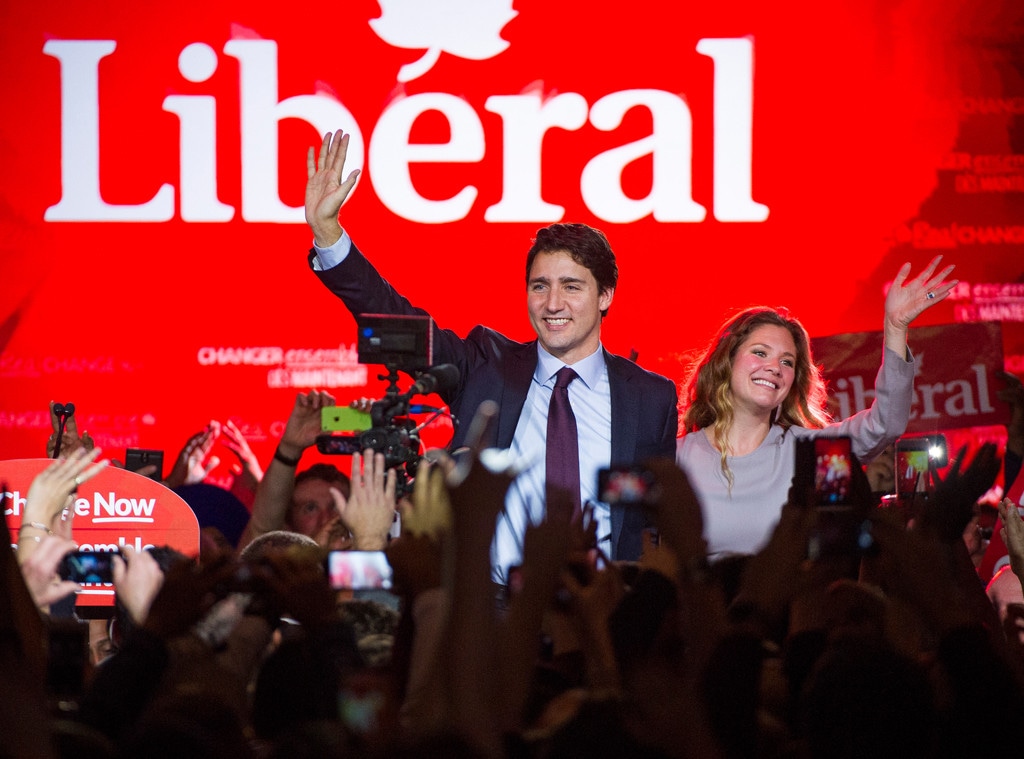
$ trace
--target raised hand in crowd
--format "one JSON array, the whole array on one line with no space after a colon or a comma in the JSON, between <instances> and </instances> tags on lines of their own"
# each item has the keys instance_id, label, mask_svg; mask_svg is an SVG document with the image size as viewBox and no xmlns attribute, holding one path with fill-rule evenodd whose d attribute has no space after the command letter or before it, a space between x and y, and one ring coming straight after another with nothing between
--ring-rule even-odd
<instances>
[{"instance_id":1,"label":"raised hand in crowd","mask_svg":"<svg viewBox=\"0 0 1024 759\"><path fill-rule=\"evenodd\" d=\"M963 446L955 457L944 480L940 482L925 503L921 515L919 527L936 531L943 540L951 543L961 540L966 526L974 517L977 502L993 485L1000 469L1001 461L997 455L997 446L993 443L984 443L977 451L969 466L961 473L961 468L966 457L967 447Z\"/></svg>"},{"instance_id":2,"label":"raised hand in crowd","mask_svg":"<svg viewBox=\"0 0 1024 759\"><path fill-rule=\"evenodd\" d=\"M402 525L402 534L411 534L427 536L437 541L450 532L452 521L452 511L446 486L446 476L455 464L442 451L442 457L433 465L425 455L418 467L411 503L406 501L401 507Z\"/></svg>"},{"instance_id":3,"label":"raised hand in crowd","mask_svg":"<svg viewBox=\"0 0 1024 759\"><path fill-rule=\"evenodd\" d=\"M164 580L164 573L153 556L149 551L136 551L128 544L121 549L121 556L113 556L113 579L118 599L125 608L135 624L141 626L146 623L151 605L162 587Z\"/></svg>"},{"instance_id":4,"label":"raised hand in crowd","mask_svg":"<svg viewBox=\"0 0 1024 759\"><path fill-rule=\"evenodd\" d=\"M298 394L288 419L278 447L280 454L289 459L298 459L309 448L315 445L317 436L322 432L322 418L321 410L326 407L335 405L335 397L327 391L312 390L304 394Z\"/></svg>"},{"instance_id":5,"label":"raised hand in crowd","mask_svg":"<svg viewBox=\"0 0 1024 759\"><path fill-rule=\"evenodd\" d=\"M211 420L205 428L190 437L177 456L171 469L164 482L167 487L172 489L186 485L202 483L209 473L220 464L220 458L210 454L221 434L221 423Z\"/></svg>"},{"instance_id":6,"label":"raised hand in crowd","mask_svg":"<svg viewBox=\"0 0 1024 759\"><path fill-rule=\"evenodd\" d=\"M396 504L396 473L394 468L385 468L385 455L367 448L362 455L357 453L352 455L350 494L347 498L336 487L330 489L340 520L352 535L352 550L383 550L387 547L388 535L394 523ZM324 528L329 529L330 523Z\"/></svg>"},{"instance_id":7,"label":"raised hand in crowd","mask_svg":"<svg viewBox=\"0 0 1024 759\"><path fill-rule=\"evenodd\" d=\"M229 418L221 427L221 444L238 457L238 463L232 468L232 472L236 479L232 490L244 503L251 505L256 490L263 476L263 470L258 459L250 447L246 438L233 421Z\"/></svg>"},{"instance_id":8,"label":"raised hand in crowd","mask_svg":"<svg viewBox=\"0 0 1024 759\"><path fill-rule=\"evenodd\" d=\"M45 536L57 536L67 541L72 539L73 494L79 485L95 476L110 463L106 460L97 460L102 451L98 448L88 449L82 445L67 457L56 461L41 472L34 478L28 492L18 536L18 562L24 565L40 546Z\"/></svg>"},{"instance_id":9,"label":"raised hand in crowd","mask_svg":"<svg viewBox=\"0 0 1024 759\"><path fill-rule=\"evenodd\" d=\"M399 503L402 527L400 536L387 545L387 556L392 567L395 592L411 603L424 592L441 586L441 572L443 543L451 527L451 510L445 483L445 475L442 470L422 459L418 467L412 497Z\"/></svg>"}]
</instances>

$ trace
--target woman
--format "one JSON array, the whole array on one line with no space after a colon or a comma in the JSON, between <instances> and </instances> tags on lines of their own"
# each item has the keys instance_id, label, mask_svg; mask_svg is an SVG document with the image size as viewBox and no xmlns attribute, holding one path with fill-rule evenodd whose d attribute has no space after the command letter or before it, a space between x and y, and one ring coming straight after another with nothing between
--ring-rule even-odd
<instances>
[{"instance_id":1,"label":"woman","mask_svg":"<svg viewBox=\"0 0 1024 759\"><path fill-rule=\"evenodd\" d=\"M747 309L726 323L698 362L683 392L685 435L678 441L676 461L687 473L702 503L709 554L755 552L765 543L786 500L794 471L795 441L825 428L830 436L849 435L854 453L866 463L906 431L913 391L914 363L906 342L909 325L923 311L944 299L958 280L945 280L955 267L949 265L936 275L940 255L916 278L908 280L910 264L902 266L885 298L884 355L875 383L876 394L871 408L833 424L825 411L826 391L818 369L813 363L806 329L785 311L762 307Z\"/></svg>"}]
</instances>

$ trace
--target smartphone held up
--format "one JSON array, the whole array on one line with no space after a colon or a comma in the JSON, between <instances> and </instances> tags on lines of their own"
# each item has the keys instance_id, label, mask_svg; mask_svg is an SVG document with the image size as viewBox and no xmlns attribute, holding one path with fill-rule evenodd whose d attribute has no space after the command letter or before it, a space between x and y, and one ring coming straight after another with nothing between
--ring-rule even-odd
<instances>
[{"instance_id":1,"label":"smartphone held up","mask_svg":"<svg viewBox=\"0 0 1024 759\"><path fill-rule=\"evenodd\" d=\"M113 582L113 557L121 555L119 551L73 551L64 556L58 568L58 574L63 579L82 584L109 584Z\"/></svg>"},{"instance_id":2,"label":"smartphone held up","mask_svg":"<svg viewBox=\"0 0 1024 759\"><path fill-rule=\"evenodd\" d=\"M858 465L853 456L850 437L815 436L797 441L794 481L798 486L809 487L813 484L814 494L813 506L818 511L816 524L808 540L807 555L812 560L841 557L857 557L873 550L874 542L871 531L871 523L863 509L853 497L853 467Z\"/></svg>"},{"instance_id":3,"label":"smartphone held up","mask_svg":"<svg viewBox=\"0 0 1024 759\"><path fill-rule=\"evenodd\" d=\"M334 550L329 552L327 559L327 572L331 587L336 590L360 590L375 589L390 590L392 586L392 569L383 551Z\"/></svg>"}]
</instances>

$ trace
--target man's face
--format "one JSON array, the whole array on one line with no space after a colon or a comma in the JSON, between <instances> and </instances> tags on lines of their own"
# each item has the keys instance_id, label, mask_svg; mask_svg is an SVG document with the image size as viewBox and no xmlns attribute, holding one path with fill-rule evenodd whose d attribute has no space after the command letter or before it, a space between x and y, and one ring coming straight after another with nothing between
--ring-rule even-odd
<instances>
[{"instance_id":1,"label":"man's face","mask_svg":"<svg viewBox=\"0 0 1024 759\"><path fill-rule=\"evenodd\" d=\"M592 354L599 346L601 318L601 311L610 307L614 293L612 289L601 292L593 275L588 269L574 261L566 251L537 254L528 276L528 309L531 323L543 348L569 365Z\"/></svg>"},{"instance_id":2,"label":"man's face","mask_svg":"<svg viewBox=\"0 0 1024 759\"><path fill-rule=\"evenodd\" d=\"M315 538L322 527L337 514L330 491L331 484L321 479L309 478L298 484L295 488L291 506L288 513L288 523L293 531Z\"/></svg>"}]
</instances>

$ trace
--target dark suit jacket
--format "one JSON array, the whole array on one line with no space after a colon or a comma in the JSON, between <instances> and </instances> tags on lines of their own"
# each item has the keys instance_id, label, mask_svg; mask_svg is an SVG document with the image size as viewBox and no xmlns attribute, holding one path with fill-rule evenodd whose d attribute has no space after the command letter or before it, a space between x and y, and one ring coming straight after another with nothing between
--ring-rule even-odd
<instances>
[{"instance_id":1,"label":"dark suit jacket","mask_svg":"<svg viewBox=\"0 0 1024 759\"><path fill-rule=\"evenodd\" d=\"M451 448L462 446L472 416L484 400L494 400L499 406L496 445L500 448L509 448L537 365L537 342L518 343L489 328L477 326L464 338L433 325L433 363L451 363L460 370L460 382L456 389L442 396L456 418L463 422L456 427ZM629 360L605 351L611 397L611 465L630 465L655 456L674 457L678 421L676 386L667 378L645 371ZM428 315L394 290L354 245L344 262L329 270L315 272L322 282L341 299L352 314L377 313L404 315ZM636 560L640 553L640 534L646 522L641 508L612 505L611 512L613 559Z\"/></svg>"}]
</instances>

